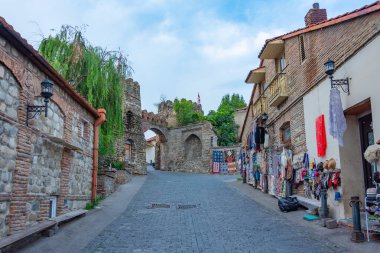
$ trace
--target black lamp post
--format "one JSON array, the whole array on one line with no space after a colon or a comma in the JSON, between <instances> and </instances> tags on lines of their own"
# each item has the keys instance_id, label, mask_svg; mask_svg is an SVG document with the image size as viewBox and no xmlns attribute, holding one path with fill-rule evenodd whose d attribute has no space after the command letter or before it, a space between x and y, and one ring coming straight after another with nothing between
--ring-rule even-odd
<instances>
[{"instance_id":1,"label":"black lamp post","mask_svg":"<svg viewBox=\"0 0 380 253\"><path fill-rule=\"evenodd\" d=\"M45 105L41 106L33 106L28 104L27 106L26 125L29 126L28 123L29 119L33 119L36 115L40 115L44 110L45 114L45 117L47 117L48 107L49 98L53 95L53 83L51 80L47 79L41 83L41 95L44 99L44 101ZM29 113L35 113L31 116L29 116Z\"/></svg>"},{"instance_id":2,"label":"black lamp post","mask_svg":"<svg viewBox=\"0 0 380 253\"><path fill-rule=\"evenodd\" d=\"M337 88L338 85L342 90L344 92L350 95L349 84L349 78L343 79L333 79L333 75L335 71L335 63L333 60L329 59L328 60L324 65L325 69L325 72L329 77L331 81L331 88Z\"/></svg>"}]
</instances>

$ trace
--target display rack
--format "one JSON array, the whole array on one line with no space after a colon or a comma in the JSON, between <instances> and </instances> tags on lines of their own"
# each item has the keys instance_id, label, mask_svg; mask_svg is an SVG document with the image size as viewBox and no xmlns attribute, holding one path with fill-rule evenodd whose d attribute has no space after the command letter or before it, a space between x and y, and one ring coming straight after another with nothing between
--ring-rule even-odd
<instances>
[{"instance_id":1,"label":"display rack","mask_svg":"<svg viewBox=\"0 0 380 253\"><path fill-rule=\"evenodd\" d=\"M365 200L365 207L366 225L366 230L368 243L370 241L369 232L370 230L371 232L371 234L380 234L380 219L376 220L370 220L369 213L367 209L367 207L373 206L377 205L379 209L380 207L380 200L378 201L373 197L367 197L366 195Z\"/></svg>"}]
</instances>

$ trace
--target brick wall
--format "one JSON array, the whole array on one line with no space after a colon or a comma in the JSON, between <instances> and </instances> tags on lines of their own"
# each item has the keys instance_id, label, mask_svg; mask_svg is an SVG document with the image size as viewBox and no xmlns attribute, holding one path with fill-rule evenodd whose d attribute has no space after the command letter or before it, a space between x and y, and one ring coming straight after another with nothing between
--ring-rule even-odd
<instances>
[{"instance_id":1,"label":"brick wall","mask_svg":"<svg viewBox=\"0 0 380 253\"><path fill-rule=\"evenodd\" d=\"M48 117L41 116L29 122L29 127L26 126L26 108L28 104L41 105L40 90L40 84L47 76L8 41L0 36L0 80L1 84L0 95L0 177L2 181L0 188L0 237L13 233L47 218L49 214L49 199L53 196L58 198L57 205L57 214L61 214L69 210L68 201L84 203L91 198L91 183L93 128L95 118L58 85L54 85L53 96L49 103ZM69 188L70 176L74 165L78 159L86 159L86 172L77 172L74 177L81 186L78 190L74 187ZM77 125L73 118L88 121L87 141L80 140L72 133ZM78 147L77 151L64 147L63 142ZM60 144L46 136L46 134L60 138Z\"/></svg>"},{"instance_id":2,"label":"brick wall","mask_svg":"<svg viewBox=\"0 0 380 253\"><path fill-rule=\"evenodd\" d=\"M272 143L278 145L281 143L280 138L280 128L284 121L290 121L292 146L295 154L306 151L306 145L304 125L304 117L308 113L303 111L303 106L302 97L306 93L314 86L326 77L324 70L324 64L329 57L334 60L337 68L338 67L370 40L379 33L379 26L380 12L376 12L352 20L303 34L305 46L306 58L302 63L301 61L298 36L285 38L285 57L287 65L286 72L289 95L287 100L278 107L269 107L269 115L268 124L271 128L271 133ZM266 67L266 78L265 82L268 84L272 81L276 74L275 67L275 60L271 59L265 59L262 64ZM263 93L268 97L269 88Z\"/></svg>"}]
</instances>

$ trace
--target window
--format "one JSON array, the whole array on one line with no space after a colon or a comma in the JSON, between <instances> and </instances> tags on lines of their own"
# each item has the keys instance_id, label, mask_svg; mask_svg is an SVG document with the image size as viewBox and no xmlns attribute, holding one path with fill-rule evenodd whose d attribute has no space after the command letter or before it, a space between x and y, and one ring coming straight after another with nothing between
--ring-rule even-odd
<instances>
[{"instance_id":1,"label":"window","mask_svg":"<svg viewBox=\"0 0 380 253\"><path fill-rule=\"evenodd\" d=\"M57 197L51 197L51 199L49 201L49 218L53 218L56 217L56 213L57 201Z\"/></svg>"},{"instance_id":2,"label":"window","mask_svg":"<svg viewBox=\"0 0 380 253\"><path fill-rule=\"evenodd\" d=\"M133 125L133 115L131 111L128 111L126 117L126 128L128 129L132 129ZM149 121L149 118L148 119Z\"/></svg>"},{"instance_id":3,"label":"window","mask_svg":"<svg viewBox=\"0 0 380 253\"><path fill-rule=\"evenodd\" d=\"M283 144L287 144L291 142L291 133L290 122L288 121L289 122L285 122L280 129L281 135L281 141Z\"/></svg>"},{"instance_id":4,"label":"window","mask_svg":"<svg viewBox=\"0 0 380 253\"><path fill-rule=\"evenodd\" d=\"M300 35L299 38L300 51L301 59L301 63L306 59L306 55L304 41L304 35Z\"/></svg>"},{"instance_id":5,"label":"window","mask_svg":"<svg viewBox=\"0 0 380 253\"><path fill-rule=\"evenodd\" d=\"M87 137L87 131L88 123L86 121L82 121L82 123L80 131L80 137L85 138Z\"/></svg>"},{"instance_id":6,"label":"window","mask_svg":"<svg viewBox=\"0 0 380 253\"><path fill-rule=\"evenodd\" d=\"M79 120L78 125L78 137L83 138L81 139L86 139L88 136L88 122L84 120Z\"/></svg>"},{"instance_id":7,"label":"window","mask_svg":"<svg viewBox=\"0 0 380 253\"><path fill-rule=\"evenodd\" d=\"M284 74L284 70L286 66L285 55L283 54L282 53L281 57L276 60L277 72L278 73L282 74L283 72Z\"/></svg>"},{"instance_id":8,"label":"window","mask_svg":"<svg viewBox=\"0 0 380 253\"><path fill-rule=\"evenodd\" d=\"M213 147L214 138L215 137L211 136L211 147Z\"/></svg>"}]
</instances>

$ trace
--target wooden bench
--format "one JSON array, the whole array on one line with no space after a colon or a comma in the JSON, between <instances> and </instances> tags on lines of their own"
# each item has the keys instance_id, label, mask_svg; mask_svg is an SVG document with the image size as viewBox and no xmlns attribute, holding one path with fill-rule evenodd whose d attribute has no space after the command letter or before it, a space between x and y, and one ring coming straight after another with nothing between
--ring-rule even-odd
<instances>
[{"instance_id":1,"label":"wooden bench","mask_svg":"<svg viewBox=\"0 0 380 253\"><path fill-rule=\"evenodd\" d=\"M85 215L89 211L85 210L77 210L55 217L56 218L51 218L47 220L27 228L21 231L6 237L0 239L0 253L1 253L3 249L7 248L16 243L28 237L41 232L49 232L45 234L48 236L52 236L58 228L58 225L65 223L74 219L75 218Z\"/></svg>"},{"instance_id":2,"label":"wooden bench","mask_svg":"<svg viewBox=\"0 0 380 253\"><path fill-rule=\"evenodd\" d=\"M71 212L52 218L48 219L51 221L55 221L57 226L58 225L59 225L67 222L78 217L85 215L88 211L89 210L76 210Z\"/></svg>"},{"instance_id":3,"label":"wooden bench","mask_svg":"<svg viewBox=\"0 0 380 253\"><path fill-rule=\"evenodd\" d=\"M34 234L38 233L55 226L57 222L49 220L47 220L25 229L12 235L6 237L0 240L0 249L2 249L11 245L21 240Z\"/></svg>"}]
</instances>

